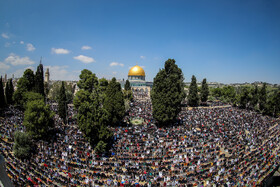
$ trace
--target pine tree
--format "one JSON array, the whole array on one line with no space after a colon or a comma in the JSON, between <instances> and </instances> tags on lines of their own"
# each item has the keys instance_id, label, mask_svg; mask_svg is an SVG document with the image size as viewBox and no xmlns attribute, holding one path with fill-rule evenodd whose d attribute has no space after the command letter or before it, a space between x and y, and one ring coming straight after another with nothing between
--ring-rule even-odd
<instances>
[{"instance_id":1,"label":"pine tree","mask_svg":"<svg viewBox=\"0 0 280 187\"><path fill-rule=\"evenodd\" d=\"M6 84L5 91L6 102L8 105L13 104L13 97L14 89L12 81L12 79L9 79Z\"/></svg>"},{"instance_id":2,"label":"pine tree","mask_svg":"<svg viewBox=\"0 0 280 187\"><path fill-rule=\"evenodd\" d=\"M109 118L112 123L112 124L116 124L117 122L121 121L125 114L125 108L124 101L124 97L122 92L120 83L116 82L116 80L114 77L109 83L108 87L107 87L105 99L104 104L104 109L105 109L110 113Z\"/></svg>"},{"instance_id":3,"label":"pine tree","mask_svg":"<svg viewBox=\"0 0 280 187\"><path fill-rule=\"evenodd\" d=\"M44 77L43 73L44 73L43 69L43 65L40 63L37 68L36 74L35 77L35 92L39 93L40 94L44 96L42 97L45 97L44 88Z\"/></svg>"},{"instance_id":4,"label":"pine tree","mask_svg":"<svg viewBox=\"0 0 280 187\"><path fill-rule=\"evenodd\" d=\"M58 105L58 113L61 118L62 120L63 118L64 123L66 123L67 111L67 107L66 94L65 90L64 81L62 81L62 84L59 92Z\"/></svg>"},{"instance_id":5,"label":"pine tree","mask_svg":"<svg viewBox=\"0 0 280 187\"><path fill-rule=\"evenodd\" d=\"M131 90L131 88L129 80L126 80L124 88L126 91Z\"/></svg>"},{"instance_id":6,"label":"pine tree","mask_svg":"<svg viewBox=\"0 0 280 187\"><path fill-rule=\"evenodd\" d=\"M266 106L267 100L267 94L266 87L266 83L264 83L260 91L259 96L259 105L260 111L264 111Z\"/></svg>"},{"instance_id":7,"label":"pine tree","mask_svg":"<svg viewBox=\"0 0 280 187\"><path fill-rule=\"evenodd\" d=\"M199 100L198 94L198 90L196 80L196 78L193 74L191 82L189 89L188 102L188 103L191 107L195 107L198 106Z\"/></svg>"},{"instance_id":8,"label":"pine tree","mask_svg":"<svg viewBox=\"0 0 280 187\"><path fill-rule=\"evenodd\" d=\"M181 70L175 63L175 59L168 59L165 63L164 68L159 71L154 79L153 87L151 92L151 96L153 108L153 116L161 126L165 126L171 124L175 121L178 114L181 110L181 103L185 97L183 82L184 78Z\"/></svg>"},{"instance_id":9,"label":"pine tree","mask_svg":"<svg viewBox=\"0 0 280 187\"><path fill-rule=\"evenodd\" d=\"M5 99L3 86L2 77L1 75L0 84L0 109L3 109L4 108L6 104Z\"/></svg>"},{"instance_id":10,"label":"pine tree","mask_svg":"<svg viewBox=\"0 0 280 187\"><path fill-rule=\"evenodd\" d=\"M201 97L201 102L206 102L208 98L209 92L208 83L207 85L206 78L204 78L202 82Z\"/></svg>"}]
</instances>

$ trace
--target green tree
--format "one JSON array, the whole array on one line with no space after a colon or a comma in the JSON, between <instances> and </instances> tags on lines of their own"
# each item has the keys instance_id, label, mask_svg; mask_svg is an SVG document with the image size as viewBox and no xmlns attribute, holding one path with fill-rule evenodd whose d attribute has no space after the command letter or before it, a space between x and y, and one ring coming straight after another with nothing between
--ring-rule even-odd
<instances>
[{"instance_id":1,"label":"green tree","mask_svg":"<svg viewBox=\"0 0 280 187\"><path fill-rule=\"evenodd\" d=\"M217 98L221 97L222 95L222 89L219 87L215 88L212 88L211 91L211 95Z\"/></svg>"},{"instance_id":2,"label":"green tree","mask_svg":"<svg viewBox=\"0 0 280 187\"><path fill-rule=\"evenodd\" d=\"M50 129L54 127L54 122L53 118L54 114L50 109L48 105L45 105L44 100L35 100L27 102L27 106L26 109L24 113L24 119L23 124L26 128L27 132L35 139L41 139L46 138Z\"/></svg>"},{"instance_id":3,"label":"green tree","mask_svg":"<svg viewBox=\"0 0 280 187\"><path fill-rule=\"evenodd\" d=\"M124 88L126 91L131 90L131 88L129 80L126 80Z\"/></svg>"},{"instance_id":4,"label":"green tree","mask_svg":"<svg viewBox=\"0 0 280 187\"><path fill-rule=\"evenodd\" d=\"M280 90L279 90L274 94L273 101L273 106L274 104L273 109L274 109L273 113L274 117L279 117L280 115Z\"/></svg>"},{"instance_id":5,"label":"green tree","mask_svg":"<svg viewBox=\"0 0 280 187\"><path fill-rule=\"evenodd\" d=\"M223 86L225 87L221 88L221 94L227 101L234 102L236 96L236 92L234 87L232 86Z\"/></svg>"},{"instance_id":6,"label":"green tree","mask_svg":"<svg viewBox=\"0 0 280 187\"><path fill-rule=\"evenodd\" d=\"M80 79L78 83L79 84L77 84L80 89L83 89L87 91L92 92L92 91L98 84L98 80L95 74L94 74L90 71L86 69L83 69L81 73L79 77L80 77Z\"/></svg>"},{"instance_id":7,"label":"green tree","mask_svg":"<svg viewBox=\"0 0 280 187\"><path fill-rule=\"evenodd\" d=\"M26 109L27 109L27 103L31 101L36 101L43 100L44 98L41 94L33 92L25 92L24 91L22 100L23 104L23 108Z\"/></svg>"},{"instance_id":8,"label":"green tree","mask_svg":"<svg viewBox=\"0 0 280 187\"><path fill-rule=\"evenodd\" d=\"M12 81L12 79L9 79L6 84L5 91L6 102L8 105L13 104L13 97L14 89Z\"/></svg>"},{"instance_id":9,"label":"green tree","mask_svg":"<svg viewBox=\"0 0 280 187\"><path fill-rule=\"evenodd\" d=\"M31 157L31 150L32 142L29 135L26 133L18 131L16 131L14 135L14 143L15 141L13 148L14 153L15 157L22 159L27 158L27 159Z\"/></svg>"},{"instance_id":10,"label":"green tree","mask_svg":"<svg viewBox=\"0 0 280 187\"><path fill-rule=\"evenodd\" d=\"M196 80L196 78L193 74L191 82L189 89L188 102L188 104L193 107L194 107L198 106L199 100L198 94L198 90Z\"/></svg>"},{"instance_id":11,"label":"green tree","mask_svg":"<svg viewBox=\"0 0 280 187\"><path fill-rule=\"evenodd\" d=\"M251 100L250 89L248 86L243 86L241 89L241 91L239 103L241 108L247 108L250 103Z\"/></svg>"},{"instance_id":12,"label":"green tree","mask_svg":"<svg viewBox=\"0 0 280 187\"><path fill-rule=\"evenodd\" d=\"M183 74L181 70L175 63L175 59L168 59L165 63L165 67L159 71L154 79L153 87L151 92L151 96L153 108L153 116L157 121L161 125L167 125L172 123L175 121L178 114L181 110L181 104L186 95L185 96L183 80L184 80Z\"/></svg>"},{"instance_id":13,"label":"green tree","mask_svg":"<svg viewBox=\"0 0 280 187\"><path fill-rule=\"evenodd\" d=\"M95 148L98 153L103 152L108 148L108 144L112 136L112 134L107 127L109 123L109 115L108 111L104 107L104 103L103 92L100 84L98 84L98 80L93 73L88 70L83 70L80 77L82 77L78 84L81 89L76 95L74 99L74 107L78 110L77 119L79 128L86 138Z\"/></svg>"},{"instance_id":14,"label":"green tree","mask_svg":"<svg viewBox=\"0 0 280 187\"><path fill-rule=\"evenodd\" d=\"M27 82L26 80L25 85L20 85L26 87L27 91L34 91L35 83L35 77L34 72L30 69L26 69L23 75L23 77L27 79Z\"/></svg>"},{"instance_id":15,"label":"green tree","mask_svg":"<svg viewBox=\"0 0 280 187\"><path fill-rule=\"evenodd\" d=\"M62 82L59 94L58 105L58 113L61 118L64 122L65 123L66 123L67 109L67 105L66 94L65 90L64 81L62 81Z\"/></svg>"},{"instance_id":16,"label":"green tree","mask_svg":"<svg viewBox=\"0 0 280 187\"><path fill-rule=\"evenodd\" d=\"M48 95L48 99L58 102L59 100L60 91L61 85L62 84L61 81L58 81L56 82L51 85L50 84ZM73 99L74 91L74 87L72 83L68 83L70 84L64 84L66 97L67 104L71 103Z\"/></svg>"},{"instance_id":17,"label":"green tree","mask_svg":"<svg viewBox=\"0 0 280 187\"><path fill-rule=\"evenodd\" d=\"M259 96L259 109L262 111L264 111L266 106L267 100L267 96L266 83L264 83L260 91Z\"/></svg>"},{"instance_id":18,"label":"green tree","mask_svg":"<svg viewBox=\"0 0 280 187\"><path fill-rule=\"evenodd\" d=\"M40 63L37 68L36 74L35 77L35 92L39 93L40 94L44 96L42 97L45 97L44 88L44 74L43 65Z\"/></svg>"},{"instance_id":19,"label":"green tree","mask_svg":"<svg viewBox=\"0 0 280 187\"><path fill-rule=\"evenodd\" d=\"M35 87L35 80L33 71L31 69L27 69L17 83L17 89L14 93L13 95L13 99L18 106L23 107L24 103L23 98L24 93L27 92L34 91Z\"/></svg>"},{"instance_id":20,"label":"green tree","mask_svg":"<svg viewBox=\"0 0 280 187\"><path fill-rule=\"evenodd\" d=\"M252 94L251 92L252 98L252 107L255 107L258 103L259 99L258 86L256 85L255 85L253 90L252 88Z\"/></svg>"},{"instance_id":21,"label":"green tree","mask_svg":"<svg viewBox=\"0 0 280 187\"><path fill-rule=\"evenodd\" d=\"M109 83L108 82L105 78L101 78L99 81L100 90L105 93L105 92L107 88Z\"/></svg>"},{"instance_id":22,"label":"green tree","mask_svg":"<svg viewBox=\"0 0 280 187\"><path fill-rule=\"evenodd\" d=\"M0 109L3 109L4 108L6 104L5 99L3 86L2 77L1 75L0 84Z\"/></svg>"},{"instance_id":23,"label":"green tree","mask_svg":"<svg viewBox=\"0 0 280 187\"><path fill-rule=\"evenodd\" d=\"M109 84L109 83L105 78L101 78L99 81L100 94L101 100L102 98L102 102L103 104L106 96L106 90Z\"/></svg>"},{"instance_id":24,"label":"green tree","mask_svg":"<svg viewBox=\"0 0 280 187\"><path fill-rule=\"evenodd\" d=\"M110 122L112 122L112 124L116 124L117 122L121 121L125 114L125 108L124 101L124 97L122 92L120 83L116 82L116 80L114 77L109 83L108 88L107 86L106 94L104 102L104 109L108 111L109 115Z\"/></svg>"},{"instance_id":25,"label":"green tree","mask_svg":"<svg viewBox=\"0 0 280 187\"><path fill-rule=\"evenodd\" d=\"M206 78L204 78L202 82L201 97L201 102L206 102L208 98L209 94L209 90L207 82L206 83Z\"/></svg>"}]
</instances>

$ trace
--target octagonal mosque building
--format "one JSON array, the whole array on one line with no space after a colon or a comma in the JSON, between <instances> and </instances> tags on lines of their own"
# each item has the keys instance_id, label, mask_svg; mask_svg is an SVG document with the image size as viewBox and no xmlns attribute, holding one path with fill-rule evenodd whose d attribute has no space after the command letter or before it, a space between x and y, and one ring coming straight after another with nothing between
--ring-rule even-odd
<instances>
[{"instance_id":1,"label":"octagonal mosque building","mask_svg":"<svg viewBox=\"0 0 280 187\"><path fill-rule=\"evenodd\" d=\"M150 91L152 87L153 83L151 82L147 82L145 79L146 75L144 70L141 66L137 65L131 67L128 73L128 78L127 78L129 81L133 92L134 91L141 92L145 92L148 94L150 94ZM123 88L124 88L125 80L121 81L120 82Z\"/></svg>"}]
</instances>

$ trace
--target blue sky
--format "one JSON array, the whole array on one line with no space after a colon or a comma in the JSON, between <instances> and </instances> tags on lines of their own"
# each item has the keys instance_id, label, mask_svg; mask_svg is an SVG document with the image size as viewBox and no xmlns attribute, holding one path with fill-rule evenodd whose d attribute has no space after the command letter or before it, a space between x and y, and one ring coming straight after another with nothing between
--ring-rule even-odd
<instances>
[{"instance_id":1,"label":"blue sky","mask_svg":"<svg viewBox=\"0 0 280 187\"><path fill-rule=\"evenodd\" d=\"M24 69L29 68L35 70L42 56L43 65L50 68L50 80L77 80L82 69L89 69L99 77L111 78L114 76L118 79L126 79L129 68L137 64L144 67L146 74L146 80L152 81L159 69L164 67L164 62L169 58L174 58L177 64L182 70L186 81L190 81L192 75L196 76L199 82L205 77L209 81L214 81L226 83L263 81L280 84L280 1L252 0L183 0L179 1L151 0L137 0L88 1L50 0L46 1L28 0L12 0L8 1L0 0L0 75L7 73L10 78L14 73L15 77L21 77Z\"/></svg>"}]
</instances>

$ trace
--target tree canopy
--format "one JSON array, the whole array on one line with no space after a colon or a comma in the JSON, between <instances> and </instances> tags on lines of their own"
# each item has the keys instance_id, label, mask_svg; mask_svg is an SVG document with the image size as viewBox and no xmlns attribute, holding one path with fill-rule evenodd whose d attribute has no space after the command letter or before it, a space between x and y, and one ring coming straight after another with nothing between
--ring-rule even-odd
<instances>
[{"instance_id":1,"label":"tree canopy","mask_svg":"<svg viewBox=\"0 0 280 187\"><path fill-rule=\"evenodd\" d=\"M131 86L129 80L126 80L124 88L126 91L131 90Z\"/></svg>"},{"instance_id":2,"label":"tree canopy","mask_svg":"<svg viewBox=\"0 0 280 187\"><path fill-rule=\"evenodd\" d=\"M98 80L96 76L91 71L87 70L83 70L80 76L80 80L77 85L81 88L76 95L74 99L74 107L78 110L77 119L79 128L84 134L87 140L89 140L92 145L95 146L95 151L99 153L105 151L108 146L108 142L110 142L112 135L110 131L107 127L109 123L109 112L105 109L104 104L104 91L107 90L106 81L102 81L102 86L98 84Z\"/></svg>"},{"instance_id":3,"label":"tree canopy","mask_svg":"<svg viewBox=\"0 0 280 187\"><path fill-rule=\"evenodd\" d=\"M48 105L45 105L44 100L42 99L40 100L33 100L28 102L24 114L24 119L23 124L26 128L27 132L35 139L42 139L48 137L48 133L50 129L54 127L54 122L53 118L54 114L50 109Z\"/></svg>"},{"instance_id":4,"label":"tree canopy","mask_svg":"<svg viewBox=\"0 0 280 187\"><path fill-rule=\"evenodd\" d=\"M201 102L206 102L208 98L209 92L209 90L207 82L206 83L206 78L204 78L202 82L201 95Z\"/></svg>"},{"instance_id":5,"label":"tree canopy","mask_svg":"<svg viewBox=\"0 0 280 187\"><path fill-rule=\"evenodd\" d=\"M184 78L181 70L175 63L175 59L168 59L165 63L164 68L159 71L154 79L153 87L151 92L151 96L153 109L153 116L157 121L161 125L167 125L172 123L175 121L178 114L181 110L181 104L185 96L184 88L183 83Z\"/></svg>"},{"instance_id":6,"label":"tree canopy","mask_svg":"<svg viewBox=\"0 0 280 187\"><path fill-rule=\"evenodd\" d=\"M23 76L21 77L17 83L17 89L14 93L13 95L13 99L17 105L21 106L22 108L25 103L24 100L24 93L26 92L30 92L35 90L35 79L33 71L30 69L26 69L24 72Z\"/></svg>"},{"instance_id":7,"label":"tree canopy","mask_svg":"<svg viewBox=\"0 0 280 187\"><path fill-rule=\"evenodd\" d=\"M58 106L58 113L61 118L64 122L64 123L66 122L67 110L67 101L65 88L64 83L64 81L62 81L61 86L59 93Z\"/></svg>"},{"instance_id":8,"label":"tree canopy","mask_svg":"<svg viewBox=\"0 0 280 187\"><path fill-rule=\"evenodd\" d=\"M264 111L266 106L267 98L267 94L266 85L267 87L266 83L264 83L260 91L259 96L259 109L262 111Z\"/></svg>"},{"instance_id":9,"label":"tree canopy","mask_svg":"<svg viewBox=\"0 0 280 187\"><path fill-rule=\"evenodd\" d=\"M109 115L109 120L112 124L116 124L117 122L121 121L125 114L125 108L124 101L124 97L122 92L120 83L116 82L116 79L114 78L110 81L105 93L106 93L104 104L104 108L108 111Z\"/></svg>"},{"instance_id":10,"label":"tree canopy","mask_svg":"<svg viewBox=\"0 0 280 187\"><path fill-rule=\"evenodd\" d=\"M6 84L5 90L6 104L11 105L9 104L13 104L13 97L14 89L12 79L9 79Z\"/></svg>"},{"instance_id":11,"label":"tree canopy","mask_svg":"<svg viewBox=\"0 0 280 187\"><path fill-rule=\"evenodd\" d=\"M95 74L94 74L90 71L86 69L83 69L81 73L79 77L80 77L80 79L78 83L79 84L77 84L80 89L84 89L86 91L92 92L92 91L98 84L98 80Z\"/></svg>"},{"instance_id":12,"label":"tree canopy","mask_svg":"<svg viewBox=\"0 0 280 187\"><path fill-rule=\"evenodd\" d=\"M37 70L35 76L35 92L39 93L40 94L44 97L45 97L44 88L44 74L43 65L40 63L37 68Z\"/></svg>"},{"instance_id":13,"label":"tree canopy","mask_svg":"<svg viewBox=\"0 0 280 187\"><path fill-rule=\"evenodd\" d=\"M5 101L4 90L3 85L2 78L1 76L0 83L0 109L3 109L5 106L6 102Z\"/></svg>"},{"instance_id":14,"label":"tree canopy","mask_svg":"<svg viewBox=\"0 0 280 187\"><path fill-rule=\"evenodd\" d=\"M198 106L199 102L198 90L196 80L196 78L193 74L191 81L191 83L189 89L188 99L188 103L191 107L195 107Z\"/></svg>"},{"instance_id":15,"label":"tree canopy","mask_svg":"<svg viewBox=\"0 0 280 187\"><path fill-rule=\"evenodd\" d=\"M30 158L31 156L31 150L32 142L30 136L26 133L18 131L16 131L14 135L14 143L15 141L13 148L14 153L15 157L22 159L26 158Z\"/></svg>"}]
</instances>

